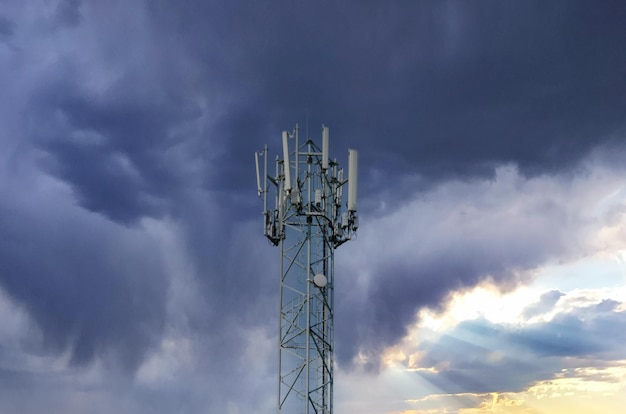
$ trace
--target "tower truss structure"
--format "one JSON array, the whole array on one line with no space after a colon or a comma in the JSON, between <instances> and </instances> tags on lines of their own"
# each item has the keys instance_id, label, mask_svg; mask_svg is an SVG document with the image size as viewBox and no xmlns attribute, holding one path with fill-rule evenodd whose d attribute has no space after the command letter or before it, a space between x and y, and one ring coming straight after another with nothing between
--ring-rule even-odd
<instances>
[{"instance_id":1,"label":"tower truss structure","mask_svg":"<svg viewBox=\"0 0 626 414\"><path fill-rule=\"evenodd\" d=\"M336 248L353 237L358 227L358 218L356 210L357 182L357 150L349 150L348 178L344 180L344 170L328 156L329 128L322 126L322 148L307 138L301 145L297 125L292 132L282 132L283 158L276 156L274 176L267 173L267 146L255 154L258 194L263 198L263 233L280 251L279 292L278 377L277 404L279 414L333 414L334 351L334 253ZM348 202L343 206L343 194L347 183ZM273 201L273 209L268 209L268 202ZM262 172L259 165L260 157L263 161Z\"/></svg>"}]
</instances>

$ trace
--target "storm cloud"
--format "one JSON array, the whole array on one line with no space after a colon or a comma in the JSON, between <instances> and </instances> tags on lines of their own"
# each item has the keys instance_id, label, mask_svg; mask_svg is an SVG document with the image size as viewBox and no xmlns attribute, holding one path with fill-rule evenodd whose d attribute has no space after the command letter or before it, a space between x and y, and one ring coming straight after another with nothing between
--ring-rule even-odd
<instances>
[{"instance_id":1,"label":"storm cloud","mask_svg":"<svg viewBox=\"0 0 626 414\"><path fill-rule=\"evenodd\" d=\"M321 123L331 127L331 152L343 163L347 147L359 149L361 157L361 227L358 239L338 249L336 337L339 366L349 368L360 357L378 369L380 352L402 339L421 308L442 309L451 294L489 280L505 292L531 279L533 269L555 260L568 260L598 249L587 239L620 220L622 209L595 211L597 200L618 189L623 168L626 94L625 5L615 0L596 5L584 1L504 3L442 1L436 2L251 2L94 2L70 0L27 6L15 1L0 5L0 126L0 309L9 309L0 319L16 329L0 331L0 383L5 390L39 390L40 397L23 406L14 396L8 406L16 411L39 412L48 405L60 412L82 411L75 393L92 385L101 412L202 412L252 412L272 406L273 385L257 378L274 378L277 251L261 236L260 204L255 195L252 153L268 143L273 157L280 132L298 124L304 134L316 139ZM555 341L539 327L517 339L553 355L576 351L541 346ZM560 299L555 293L542 297L527 314L539 315ZM577 314L560 322L578 331L600 332L606 325L580 326ZM48 375L37 380L40 365Z\"/></svg>"}]
</instances>

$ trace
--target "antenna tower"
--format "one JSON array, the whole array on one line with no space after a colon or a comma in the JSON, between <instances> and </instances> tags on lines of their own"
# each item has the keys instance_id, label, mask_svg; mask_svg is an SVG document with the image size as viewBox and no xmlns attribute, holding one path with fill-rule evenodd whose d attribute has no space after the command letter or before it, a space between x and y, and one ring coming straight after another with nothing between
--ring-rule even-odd
<instances>
[{"instance_id":1,"label":"antenna tower","mask_svg":"<svg viewBox=\"0 0 626 414\"><path fill-rule=\"evenodd\" d=\"M329 158L329 128L322 126L322 148L307 138L303 144L299 144L299 129L297 124L293 132L282 132L283 158L276 156L274 177L267 173L268 156L267 146L255 154L258 194L263 200L263 233L280 250L278 368L277 413L282 414L333 414L334 323L334 252L336 248L353 237L358 227L358 217L356 211L357 183L357 150L349 150L348 178L344 180L344 173L336 161ZM343 187L347 184L348 200L344 207L342 200ZM268 209L268 199L274 201L274 209ZM259 157L263 158L262 173L259 164Z\"/></svg>"}]
</instances>

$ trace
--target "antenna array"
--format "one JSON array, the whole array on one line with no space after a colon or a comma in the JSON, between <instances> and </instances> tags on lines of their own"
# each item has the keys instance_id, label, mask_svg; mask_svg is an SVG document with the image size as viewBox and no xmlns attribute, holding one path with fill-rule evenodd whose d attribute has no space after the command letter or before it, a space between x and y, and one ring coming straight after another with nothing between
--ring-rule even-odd
<instances>
[{"instance_id":1,"label":"antenna array","mask_svg":"<svg viewBox=\"0 0 626 414\"><path fill-rule=\"evenodd\" d=\"M272 244L280 248L278 364L278 413L332 414L334 353L334 250L354 236L358 227L358 216L356 211L358 154L356 150L349 150L348 180L343 180L343 170L336 161L329 158L329 128L322 126L322 149L307 138L303 144L299 144L299 129L297 124L293 132L282 132L283 158L276 157L274 176L267 175L268 153L267 146L255 155L258 194L263 198L263 233ZM348 201L345 207L342 200L343 188L347 183ZM264 161L262 175L259 164L260 155ZM268 200L273 200L274 208L268 209ZM295 141L292 150L289 144L290 139Z\"/></svg>"}]
</instances>

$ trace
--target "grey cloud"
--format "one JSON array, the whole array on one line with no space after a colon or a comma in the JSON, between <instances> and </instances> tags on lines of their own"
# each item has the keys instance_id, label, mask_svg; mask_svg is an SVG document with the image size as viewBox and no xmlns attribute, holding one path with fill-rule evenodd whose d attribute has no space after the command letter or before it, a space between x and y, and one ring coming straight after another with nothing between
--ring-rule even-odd
<instances>
[{"instance_id":1,"label":"grey cloud","mask_svg":"<svg viewBox=\"0 0 626 414\"><path fill-rule=\"evenodd\" d=\"M567 356L593 358L604 360L616 360L624 358L625 354L620 344L626 339L626 335L621 327L626 324L626 313L615 311L619 303L612 300L605 300L597 304L577 309L571 313L558 315L550 321L527 328L519 332L512 332L510 338L511 342L518 343L540 356ZM607 336L607 332L613 333Z\"/></svg>"},{"instance_id":2,"label":"grey cloud","mask_svg":"<svg viewBox=\"0 0 626 414\"><path fill-rule=\"evenodd\" d=\"M15 29L15 23L11 20L5 17L0 15L0 38L2 41L6 41L12 37L14 33Z\"/></svg>"},{"instance_id":3,"label":"grey cloud","mask_svg":"<svg viewBox=\"0 0 626 414\"><path fill-rule=\"evenodd\" d=\"M80 8L82 1L80 0L63 0L58 3L56 9L56 16L58 23L62 26L74 27L80 24L81 18Z\"/></svg>"},{"instance_id":4,"label":"grey cloud","mask_svg":"<svg viewBox=\"0 0 626 414\"><path fill-rule=\"evenodd\" d=\"M528 318L544 314L552 310L554 306L558 301L564 294L564 293L558 290L552 290L541 295L538 301L534 304L527 306L524 312L524 316Z\"/></svg>"},{"instance_id":5,"label":"grey cloud","mask_svg":"<svg viewBox=\"0 0 626 414\"><path fill-rule=\"evenodd\" d=\"M446 216L423 211L434 222L461 226L461 233L412 219L389 222L390 234L376 227L383 184L417 175L398 195L397 186L389 191L388 204L400 208L450 178L498 177L494 168L506 161L519 165L523 174L566 171L599 145L623 146L619 135L610 136L622 126L625 50L614 40L623 33L623 9L591 7L584 2L481 5L473 2L414 3L338 2L194 2L97 3L68 1L57 3L58 38L46 37L8 19L0 21L0 36L22 39L21 52L11 51L28 95L13 109L19 113L19 155L11 163L36 175L42 169L58 183L68 213L44 214L32 204L29 214L17 214L23 206L5 201L30 192L29 180L7 175L16 191L3 199L0 284L41 326L50 355L70 348L76 364L82 367L97 359L110 357L133 373L169 330L181 330L206 349L195 381L209 383L225 401L212 403L216 413L228 410L227 397L241 395L241 387L253 390L245 399L260 398L265 391L233 357L243 351L248 328L274 332L276 251L266 246L253 221L258 219L251 154L265 143L276 145L279 131L299 122L304 131L307 110L311 137L322 122L331 126L332 152L351 147L361 149L364 197L362 236L352 247L343 247L337 255L370 254L364 263L375 276L366 287L358 285L360 267L345 269L338 287L337 344L343 364L361 348L374 352L400 338L419 306L437 307L452 289L466 288L489 276L506 287L517 283L515 270L531 267L568 250L571 227L580 224L571 210L565 214L550 200L525 208L544 219L527 220L497 209L499 216L464 227L465 219L493 209L473 200L475 188L469 186L462 197L442 196L441 212L468 199L469 210L458 209ZM179 244L203 300L181 310L174 321L166 308L170 282L179 276L167 273L158 243L142 232L144 219L171 220L180 232ZM201 411L200 405L171 402L189 397L202 402L202 395L178 389L160 398L146 390L144 406ZM404 249L397 231L412 227L411 249ZM44 210L56 202L43 198L36 201ZM128 412L142 411L131 397ZM546 234L535 229L559 228Z\"/></svg>"},{"instance_id":6,"label":"grey cloud","mask_svg":"<svg viewBox=\"0 0 626 414\"><path fill-rule=\"evenodd\" d=\"M7 171L7 179L14 193L15 204L4 204L0 224L5 236L0 243L0 284L7 294L26 310L43 336L43 345L32 337L25 358L39 353L60 358L68 351L75 369L85 369L103 361L105 379L118 369L127 377L134 377L145 360L156 352L166 334L185 335L204 351L195 357L197 380L225 398L220 401L206 402L206 390L164 389L156 399L157 391L136 389L128 406L153 408L151 401L158 399L163 413L182 408L196 413L209 406L216 412L227 412L229 400L246 412L267 394L266 381L259 384L257 379L266 373L263 367L252 377L238 356L246 350L248 329L273 330L274 285L266 282L260 268L273 268L259 251L266 246L263 236L241 211L259 207L257 198L210 188L211 160L220 155L220 143L209 145L215 138L205 133L205 119L214 116L202 106L204 90L193 90L193 77L175 65L158 66L159 58L166 64L170 58L184 67L178 55L165 47L137 67L124 61L124 52L104 53L110 37L106 27L102 33L104 46L98 44L97 63L83 66L75 54L61 54L37 79L19 117L23 144L11 161L23 168ZM168 267L170 255L146 228L147 216L173 223L165 232L180 230L179 247L187 262L182 270L190 272L202 299L196 303L177 303L170 309L170 283L180 277ZM19 201L31 192L43 198L47 212L38 214L39 201L22 205ZM41 176L52 188L26 188L30 176ZM56 383L40 384L26 381L45 400L43 388L56 387ZM85 3L85 23L75 30L85 30L94 14ZM97 385L99 396L106 395L107 382ZM236 401L244 386L248 391L245 401ZM65 396L69 402L74 392L71 385ZM189 404L176 405L182 398L191 398ZM7 389L16 377L6 375ZM65 412L66 405L49 404ZM78 38L75 48L85 47ZM135 38L127 39L132 50ZM16 173L27 171L27 178ZM147 28L139 25L139 34Z\"/></svg>"},{"instance_id":7,"label":"grey cloud","mask_svg":"<svg viewBox=\"0 0 626 414\"><path fill-rule=\"evenodd\" d=\"M49 171L72 185L83 207L124 223L132 223L144 216L158 217L168 212L175 213L173 202L186 187L186 166L178 163L193 162L202 154L200 137L180 137L170 131L199 117L199 111L180 101L181 97L172 96L168 99L160 96L163 90L143 91L139 73L129 73L117 81L107 93L100 95L88 91L77 81L70 80L78 75L69 62L57 66L57 73L46 86L36 93L32 103L24 113L24 131L33 143L49 155L47 166Z\"/></svg>"},{"instance_id":8,"label":"grey cloud","mask_svg":"<svg viewBox=\"0 0 626 414\"><path fill-rule=\"evenodd\" d=\"M512 344L506 344L502 339L503 329L482 320L460 324L454 331L442 337L435 342L426 342L420 345L420 349L427 355L419 362L425 366L438 366L440 371L436 373L428 372L417 372L423 378L446 393L479 393L492 392L496 389L502 391L518 391L537 380L551 377L554 372L554 361L546 360L539 362L526 359L526 357L508 349ZM494 356L497 351L502 354Z\"/></svg>"},{"instance_id":9,"label":"grey cloud","mask_svg":"<svg viewBox=\"0 0 626 414\"><path fill-rule=\"evenodd\" d=\"M0 207L2 212L0 223L4 235L0 244L0 282L7 293L22 305L41 329L43 342L39 346L35 341L28 352L59 355L68 350L73 363L79 365L89 364L99 355L108 366L122 372L134 371L158 339L163 328L165 314L164 303L168 283L159 259L147 253L159 247L149 238L133 232L121 230L79 213L62 212L65 207L46 199L47 211L33 212L39 206L4 201Z\"/></svg>"},{"instance_id":10,"label":"grey cloud","mask_svg":"<svg viewBox=\"0 0 626 414\"><path fill-rule=\"evenodd\" d=\"M547 325L543 324L535 328L526 329L521 332L512 334L512 341L518 341L523 346L542 356L583 356L593 354L597 354L602 349L600 344L593 340L581 340L581 333L585 333L587 327L584 321L574 315L562 315L555 318Z\"/></svg>"}]
</instances>

